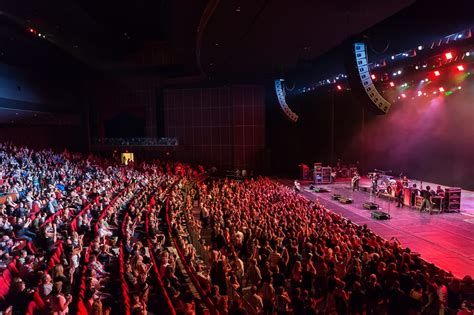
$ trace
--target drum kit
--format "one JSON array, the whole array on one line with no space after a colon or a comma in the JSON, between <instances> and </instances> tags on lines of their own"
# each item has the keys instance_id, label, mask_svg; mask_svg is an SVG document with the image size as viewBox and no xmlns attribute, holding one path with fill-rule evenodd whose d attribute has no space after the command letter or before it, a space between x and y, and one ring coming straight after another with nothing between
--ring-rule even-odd
<instances>
[{"instance_id":1,"label":"drum kit","mask_svg":"<svg viewBox=\"0 0 474 315\"><path fill-rule=\"evenodd\" d=\"M383 193L392 194L393 191L395 191L396 185L396 180L392 177L394 176L387 175L387 173L391 173L391 171L384 171L375 169L374 172L372 172L368 173L368 176L372 183L372 193L379 194L379 193Z\"/></svg>"}]
</instances>

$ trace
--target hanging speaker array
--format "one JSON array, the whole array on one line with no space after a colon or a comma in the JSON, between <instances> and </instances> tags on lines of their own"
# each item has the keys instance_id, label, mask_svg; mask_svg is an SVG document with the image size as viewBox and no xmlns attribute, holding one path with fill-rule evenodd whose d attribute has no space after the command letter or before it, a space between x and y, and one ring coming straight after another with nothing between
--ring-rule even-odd
<instances>
[{"instance_id":1,"label":"hanging speaker array","mask_svg":"<svg viewBox=\"0 0 474 315\"><path fill-rule=\"evenodd\" d=\"M366 44L362 42L356 42L354 45L354 50L359 77L365 92L372 102L378 109L379 112L386 114L389 110L392 104L382 97L382 96L377 90L373 83L370 75L367 51Z\"/></svg>"},{"instance_id":2,"label":"hanging speaker array","mask_svg":"<svg viewBox=\"0 0 474 315\"><path fill-rule=\"evenodd\" d=\"M287 118L294 123L296 123L298 119L298 115L291 110L286 102L286 95L283 84L283 80L282 79L279 79L275 80L275 89L278 100L280 107Z\"/></svg>"}]
</instances>

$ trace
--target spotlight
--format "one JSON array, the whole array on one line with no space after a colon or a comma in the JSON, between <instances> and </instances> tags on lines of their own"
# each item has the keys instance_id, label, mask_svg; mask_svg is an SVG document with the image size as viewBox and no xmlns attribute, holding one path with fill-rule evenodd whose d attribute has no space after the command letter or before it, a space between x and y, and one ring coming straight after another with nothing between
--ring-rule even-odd
<instances>
[{"instance_id":1,"label":"spotlight","mask_svg":"<svg viewBox=\"0 0 474 315\"><path fill-rule=\"evenodd\" d=\"M430 80L427 78L426 77L424 81L427 82Z\"/></svg>"},{"instance_id":2,"label":"spotlight","mask_svg":"<svg viewBox=\"0 0 474 315\"><path fill-rule=\"evenodd\" d=\"M36 31L32 28L29 28L29 32L33 33Z\"/></svg>"},{"instance_id":3,"label":"spotlight","mask_svg":"<svg viewBox=\"0 0 474 315\"><path fill-rule=\"evenodd\" d=\"M463 88L460 86L458 86L457 89L460 90Z\"/></svg>"},{"instance_id":4,"label":"spotlight","mask_svg":"<svg viewBox=\"0 0 474 315\"><path fill-rule=\"evenodd\" d=\"M397 74L398 72L398 75L401 75L402 71L400 70L398 70Z\"/></svg>"},{"instance_id":5,"label":"spotlight","mask_svg":"<svg viewBox=\"0 0 474 315\"><path fill-rule=\"evenodd\" d=\"M439 90L441 93L445 91L446 90L442 87L440 87Z\"/></svg>"},{"instance_id":6,"label":"spotlight","mask_svg":"<svg viewBox=\"0 0 474 315\"><path fill-rule=\"evenodd\" d=\"M418 91L418 96L422 96L424 94L420 91Z\"/></svg>"},{"instance_id":7,"label":"spotlight","mask_svg":"<svg viewBox=\"0 0 474 315\"><path fill-rule=\"evenodd\" d=\"M406 94L401 94L402 98L406 98Z\"/></svg>"},{"instance_id":8,"label":"spotlight","mask_svg":"<svg viewBox=\"0 0 474 315\"><path fill-rule=\"evenodd\" d=\"M457 67L458 71L462 71L461 72L465 70L464 66L462 65L458 65Z\"/></svg>"},{"instance_id":9,"label":"spotlight","mask_svg":"<svg viewBox=\"0 0 474 315\"><path fill-rule=\"evenodd\" d=\"M337 89L340 90L342 90L342 86L341 85L337 85Z\"/></svg>"},{"instance_id":10,"label":"spotlight","mask_svg":"<svg viewBox=\"0 0 474 315\"><path fill-rule=\"evenodd\" d=\"M373 73L371 76L372 80L375 80L376 78L376 77Z\"/></svg>"},{"instance_id":11,"label":"spotlight","mask_svg":"<svg viewBox=\"0 0 474 315\"><path fill-rule=\"evenodd\" d=\"M390 86L393 87L395 86L394 82L390 82Z\"/></svg>"},{"instance_id":12,"label":"spotlight","mask_svg":"<svg viewBox=\"0 0 474 315\"><path fill-rule=\"evenodd\" d=\"M40 33L38 33L38 36L41 37L43 35Z\"/></svg>"},{"instance_id":13,"label":"spotlight","mask_svg":"<svg viewBox=\"0 0 474 315\"><path fill-rule=\"evenodd\" d=\"M456 37L458 38L462 38L462 34L460 34Z\"/></svg>"},{"instance_id":14,"label":"spotlight","mask_svg":"<svg viewBox=\"0 0 474 315\"><path fill-rule=\"evenodd\" d=\"M415 65L415 69L418 70L419 68L418 64L416 67Z\"/></svg>"},{"instance_id":15,"label":"spotlight","mask_svg":"<svg viewBox=\"0 0 474 315\"><path fill-rule=\"evenodd\" d=\"M453 58L452 54L453 53L449 52L445 54L446 59L449 60Z\"/></svg>"},{"instance_id":16,"label":"spotlight","mask_svg":"<svg viewBox=\"0 0 474 315\"><path fill-rule=\"evenodd\" d=\"M470 52L466 52L465 54L466 56L470 56Z\"/></svg>"},{"instance_id":17,"label":"spotlight","mask_svg":"<svg viewBox=\"0 0 474 315\"><path fill-rule=\"evenodd\" d=\"M440 72L437 70L435 71L434 72L435 77L436 76L440 76Z\"/></svg>"},{"instance_id":18,"label":"spotlight","mask_svg":"<svg viewBox=\"0 0 474 315\"><path fill-rule=\"evenodd\" d=\"M424 47L420 45L419 47L418 45L418 50L422 50L423 48Z\"/></svg>"},{"instance_id":19,"label":"spotlight","mask_svg":"<svg viewBox=\"0 0 474 315\"><path fill-rule=\"evenodd\" d=\"M395 58L395 56L391 56L391 59L394 60Z\"/></svg>"}]
</instances>

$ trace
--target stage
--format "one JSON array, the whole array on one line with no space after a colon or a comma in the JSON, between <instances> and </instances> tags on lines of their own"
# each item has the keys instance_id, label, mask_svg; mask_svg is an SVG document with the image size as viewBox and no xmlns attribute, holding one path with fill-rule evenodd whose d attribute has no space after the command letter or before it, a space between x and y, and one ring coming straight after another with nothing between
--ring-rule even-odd
<instances>
[{"instance_id":1,"label":"stage","mask_svg":"<svg viewBox=\"0 0 474 315\"><path fill-rule=\"evenodd\" d=\"M438 266L443 269L452 272L455 276L462 277L468 274L474 277L474 192L462 190L461 207L461 213L452 213L430 214L426 212L421 213L414 209L407 207L397 208L395 202L373 197L367 192L360 191L352 192L349 181L319 186L327 188L330 192L316 193L309 190L310 181L301 181L301 194L312 201L318 200L329 209L351 220L355 223L361 225L365 224L376 233L387 239L394 237L401 241L403 247L408 247L413 251L421 254L423 259ZM391 220L376 220L371 217L371 210L364 209L362 204L367 201L372 201L378 204L382 211L390 213ZM353 199L353 204L342 204L331 198L332 194L339 194ZM281 183L293 187L293 180L277 179ZM370 181L364 178L361 182L361 187L370 186ZM423 186L429 185L436 188L437 184L423 182Z\"/></svg>"}]
</instances>

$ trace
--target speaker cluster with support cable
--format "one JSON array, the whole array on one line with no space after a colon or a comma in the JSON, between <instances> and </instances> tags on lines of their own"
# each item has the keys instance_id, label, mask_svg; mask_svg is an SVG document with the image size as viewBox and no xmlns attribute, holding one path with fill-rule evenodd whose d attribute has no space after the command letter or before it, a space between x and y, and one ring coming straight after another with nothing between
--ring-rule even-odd
<instances>
[{"instance_id":1,"label":"speaker cluster with support cable","mask_svg":"<svg viewBox=\"0 0 474 315\"><path fill-rule=\"evenodd\" d=\"M361 83L365 91L365 92L372 102L378 109L381 113L385 114L390 110L391 105L377 90L370 76L368 58L366 44L362 42L356 42L354 45L354 51L356 60L356 64Z\"/></svg>"},{"instance_id":2,"label":"speaker cluster with support cable","mask_svg":"<svg viewBox=\"0 0 474 315\"><path fill-rule=\"evenodd\" d=\"M285 100L286 95L283 84L284 79L278 79L276 80L275 81L275 89L279 104L285 115L289 120L295 123L296 123L298 119L298 115L291 110L286 102L286 98Z\"/></svg>"}]
</instances>

